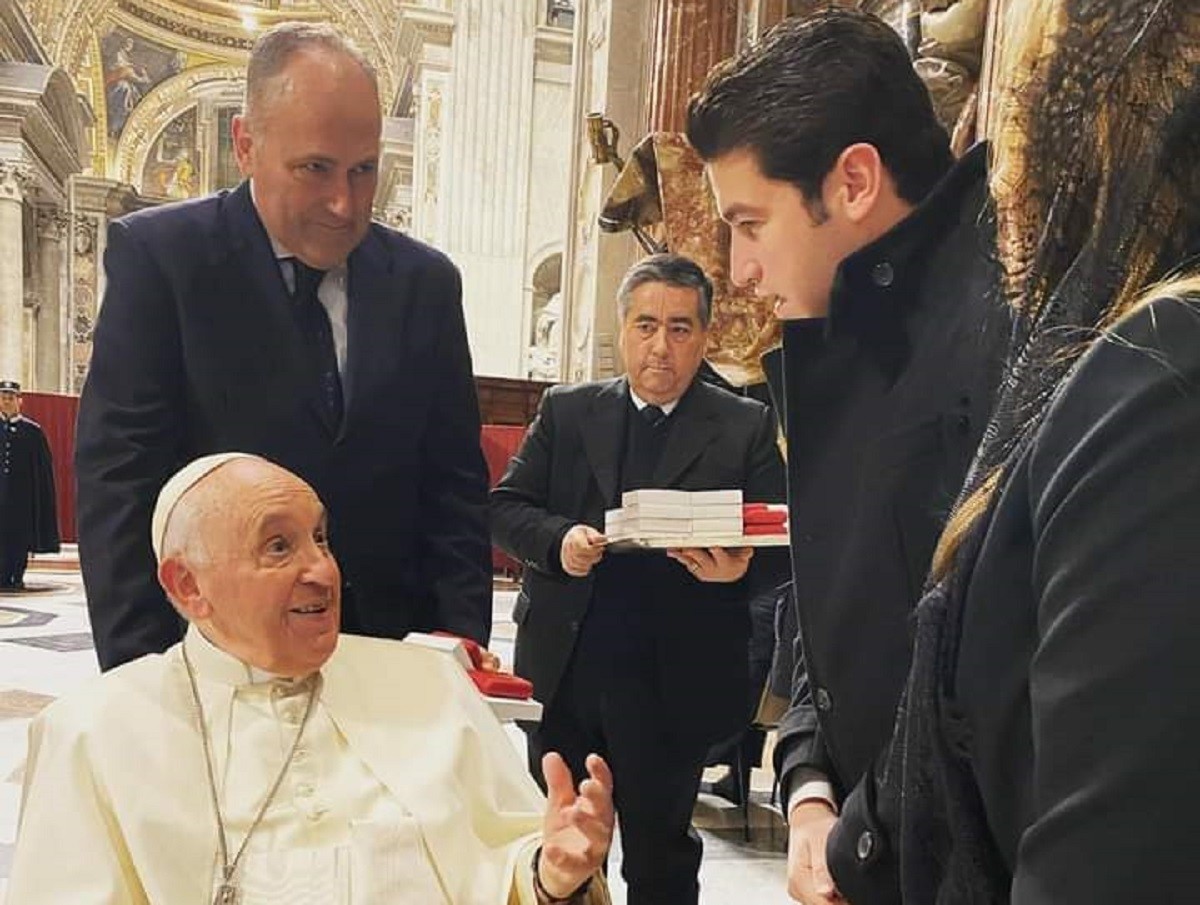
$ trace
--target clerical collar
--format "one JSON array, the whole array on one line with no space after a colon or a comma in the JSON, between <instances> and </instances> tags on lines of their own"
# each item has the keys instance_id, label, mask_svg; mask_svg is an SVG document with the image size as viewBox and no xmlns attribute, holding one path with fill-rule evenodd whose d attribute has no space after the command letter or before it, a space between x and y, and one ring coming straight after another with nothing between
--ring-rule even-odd
<instances>
[{"instance_id":1,"label":"clerical collar","mask_svg":"<svg viewBox=\"0 0 1200 905\"><path fill-rule=\"evenodd\" d=\"M196 625L190 624L185 639L189 655L200 679L238 687L265 683L291 685L304 685L306 680L277 676L245 663L218 647L203 634Z\"/></svg>"},{"instance_id":2,"label":"clerical collar","mask_svg":"<svg viewBox=\"0 0 1200 905\"><path fill-rule=\"evenodd\" d=\"M629 393L630 397L637 411L644 409L649 403L638 396L636 392L630 386ZM678 405L680 400L676 399L658 406L663 412L667 416L671 415L674 410Z\"/></svg>"}]
</instances>

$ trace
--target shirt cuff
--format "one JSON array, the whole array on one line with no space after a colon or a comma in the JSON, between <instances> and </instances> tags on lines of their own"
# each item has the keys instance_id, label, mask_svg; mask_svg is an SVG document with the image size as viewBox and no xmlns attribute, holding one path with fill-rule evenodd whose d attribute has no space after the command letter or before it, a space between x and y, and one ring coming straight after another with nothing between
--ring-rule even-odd
<instances>
[{"instance_id":1,"label":"shirt cuff","mask_svg":"<svg viewBox=\"0 0 1200 905\"><path fill-rule=\"evenodd\" d=\"M837 814L838 810L833 787L820 771L810 768L802 768L797 770L791 780L792 790L788 797L785 817L789 818L793 810L800 804L807 801L823 801Z\"/></svg>"}]
</instances>

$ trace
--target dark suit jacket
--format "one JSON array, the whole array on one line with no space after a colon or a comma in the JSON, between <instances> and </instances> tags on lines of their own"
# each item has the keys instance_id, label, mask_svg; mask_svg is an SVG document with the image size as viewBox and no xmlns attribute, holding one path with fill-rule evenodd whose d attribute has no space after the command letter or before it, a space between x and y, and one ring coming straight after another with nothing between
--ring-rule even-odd
<instances>
[{"instance_id":1,"label":"dark suit jacket","mask_svg":"<svg viewBox=\"0 0 1200 905\"><path fill-rule=\"evenodd\" d=\"M1159 299L1138 311L1090 349L1062 388L1033 440L1018 457L949 596L944 626L937 626L938 599L932 594L921 604L922 626L905 708L901 712L890 758L848 801L828 851L839 888L857 905L902 901L933 903L1011 902L1016 905L1104 905L1129 902L1192 903L1200 886L1200 863L1191 844L1200 837L1200 723L1196 716L1200 643L1198 525L1200 489L1200 300ZM932 740L953 758L939 761L912 747Z\"/></svg>"},{"instance_id":2,"label":"dark suit jacket","mask_svg":"<svg viewBox=\"0 0 1200 905\"><path fill-rule=\"evenodd\" d=\"M569 661L592 596L594 577L574 578L563 573L558 557L562 539L571 526L582 522L603 531L605 510L619 504L619 476L629 398L626 378L550 389L544 396L538 416L492 497L493 534L497 544L526 563L526 572L513 616L518 625L516 669L534 683L535 697L549 706ZM693 579L676 563L662 569L663 553L611 553L607 556L646 557L643 574L654 576L654 587L629 581L629 592L639 594L654 612L658 634L663 700L683 733L712 740L731 734L745 724L748 614L745 606L770 555L758 549L747 576L734 585L706 585ZM696 381L671 416L676 420L653 479L656 487L692 490L742 488L747 501L781 501L784 491L784 477L771 416L766 406Z\"/></svg>"},{"instance_id":3,"label":"dark suit jacket","mask_svg":"<svg viewBox=\"0 0 1200 905\"><path fill-rule=\"evenodd\" d=\"M343 628L362 634L397 638L413 628L443 628L486 641L491 625L486 465L479 446L480 425L456 269L441 253L375 223L348 260L347 358L344 377L345 417L339 426L326 422L316 401L315 380L271 245L244 184L233 192L139 212L111 223L105 260L108 282L95 333L93 359L80 404L76 454L80 554L97 651L104 669L167 646L181 637L180 625L157 584L149 537L150 514L158 490L173 471L197 455L230 450L258 453L295 472L312 485L330 510L331 538L348 589Z\"/></svg>"}]
</instances>

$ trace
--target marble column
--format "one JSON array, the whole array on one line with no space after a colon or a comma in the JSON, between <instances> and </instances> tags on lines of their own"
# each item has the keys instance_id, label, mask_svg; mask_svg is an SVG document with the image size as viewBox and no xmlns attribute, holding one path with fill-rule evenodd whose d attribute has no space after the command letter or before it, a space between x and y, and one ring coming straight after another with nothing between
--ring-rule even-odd
<instances>
[{"instance_id":1,"label":"marble column","mask_svg":"<svg viewBox=\"0 0 1200 905\"><path fill-rule=\"evenodd\" d=\"M525 235L528 214L534 75L535 6L492 0L459 0L456 7L449 89L449 115L439 162L441 190L438 216L443 226L443 248L462 271L464 305L476 373L500 376L520 375L524 345L521 314L524 305Z\"/></svg>"},{"instance_id":2,"label":"marble column","mask_svg":"<svg viewBox=\"0 0 1200 905\"><path fill-rule=\"evenodd\" d=\"M648 124L649 131L683 132L686 119L686 106L689 96L701 87L711 67L736 52L740 12L738 0L656 0L653 17Z\"/></svg>"},{"instance_id":3,"label":"marble column","mask_svg":"<svg viewBox=\"0 0 1200 905\"><path fill-rule=\"evenodd\" d=\"M43 207L37 211L38 271L41 303L38 311L35 371L36 387L40 391L57 392L63 390L63 382L65 287L62 279L64 266L63 241L68 221L67 215L59 209Z\"/></svg>"},{"instance_id":4,"label":"marble column","mask_svg":"<svg viewBox=\"0 0 1200 905\"><path fill-rule=\"evenodd\" d=\"M0 377L20 380L24 372L23 352L25 328L24 321L23 227L22 212L24 192L29 183L29 174L23 166L7 161L0 161L0 268Z\"/></svg>"},{"instance_id":5,"label":"marble column","mask_svg":"<svg viewBox=\"0 0 1200 905\"><path fill-rule=\"evenodd\" d=\"M631 234L600 234L597 219L617 172L615 167L592 162L584 116L598 112L621 129L620 152L624 156L642 136L649 73L645 66L652 40L649 29L653 0L590 0L576 4L572 113L571 180L568 215L570 230L564 247L562 340L564 345L563 376L569 383L608 377L621 370L616 349L617 324L615 295L626 269L643 254Z\"/></svg>"}]
</instances>

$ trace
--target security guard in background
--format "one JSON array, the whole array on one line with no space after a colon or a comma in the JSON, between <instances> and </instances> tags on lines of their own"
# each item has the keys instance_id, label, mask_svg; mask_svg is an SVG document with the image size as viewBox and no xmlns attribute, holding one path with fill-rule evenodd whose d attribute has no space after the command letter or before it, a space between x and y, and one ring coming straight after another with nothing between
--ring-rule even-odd
<instances>
[{"instance_id":1,"label":"security guard in background","mask_svg":"<svg viewBox=\"0 0 1200 905\"><path fill-rule=\"evenodd\" d=\"M23 580L29 552L58 552L59 542L52 462L48 442L39 424L21 415L22 399L20 384L14 380L0 380L0 591L24 589Z\"/></svg>"}]
</instances>

